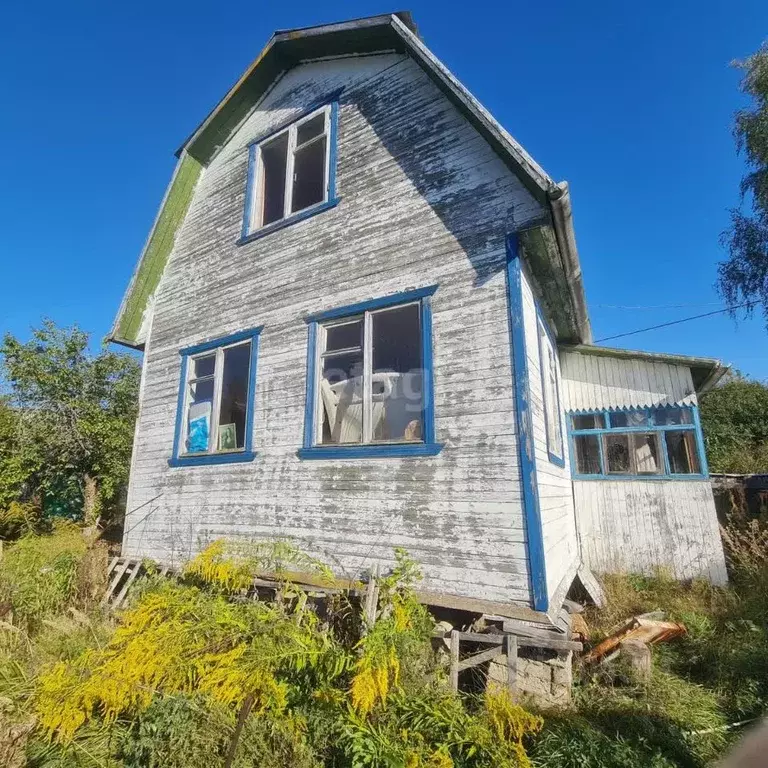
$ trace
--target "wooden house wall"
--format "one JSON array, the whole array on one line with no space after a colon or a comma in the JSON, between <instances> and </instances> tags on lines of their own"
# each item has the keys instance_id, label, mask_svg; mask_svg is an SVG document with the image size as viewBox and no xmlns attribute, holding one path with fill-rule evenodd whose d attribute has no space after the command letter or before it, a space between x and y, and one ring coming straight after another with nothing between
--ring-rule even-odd
<instances>
[{"instance_id":1,"label":"wooden house wall","mask_svg":"<svg viewBox=\"0 0 768 768\"><path fill-rule=\"evenodd\" d=\"M630 360L571 352L560 352L563 381L563 397L566 410L583 411L610 408L645 407L670 404L680 404L695 405L697 401L689 367L641 360Z\"/></svg>"},{"instance_id":2,"label":"wooden house wall","mask_svg":"<svg viewBox=\"0 0 768 768\"><path fill-rule=\"evenodd\" d=\"M289 539L349 576L392 561L392 547L403 546L423 565L426 589L481 598L530 603L526 535L522 513L506 295L504 235L543 215L539 205L415 63L403 56L381 55L304 64L286 73L202 174L157 291L145 363L145 381L128 502L124 553L178 564L215 538ZM436 457L305 461L297 458L304 427L308 330L303 317L311 313L431 284L440 284L433 298L434 387L437 440L446 446ZM251 463L170 468L182 347L261 324L253 444L259 456ZM336 207L240 247L248 145L341 86L337 188L342 201Z\"/></svg>"},{"instance_id":3,"label":"wooden house wall","mask_svg":"<svg viewBox=\"0 0 768 768\"><path fill-rule=\"evenodd\" d=\"M587 481L574 480L574 493L584 562L595 572L633 572L651 574L660 566L680 579L705 578L716 584L723 584L727 579L725 564L711 485L708 480L694 481L613 480Z\"/></svg>"},{"instance_id":4,"label":"wooden house wall","mask_svg":"<svg viewBox=\"0 0 768 768\"><path fill-rule=\"evenodd\" d=\"M542 383L541 360L539 349L537 315L534 294L528 274L523 269L522 282L523 314L529 378L529 402L531 407L535 444L535 463L544 548L548 596L553 607L559 607L579 564L579 557L569 459L563 410L557 416L562 420L565 466L561 467L551 461L548 455ZM558 364L558 383L562 391L561 373Z\"/></svg>"},{"instance_id":5,"label":"wooden house wall","mask_svg":"<svg viewBox=\"0 0 768 768\"><path fill-rule=\"evenodd\" d=\"M708 480L609 480L573 480L577 524L584 563L597 572L624 571L650 573L661 566L681 579L704 577L718 584L726 581L725 563L711 485ZM689 367L595 356L569 352L560 352L565 411L610 409L671 404L698 405Z\"/></svg>"}]
</instances>

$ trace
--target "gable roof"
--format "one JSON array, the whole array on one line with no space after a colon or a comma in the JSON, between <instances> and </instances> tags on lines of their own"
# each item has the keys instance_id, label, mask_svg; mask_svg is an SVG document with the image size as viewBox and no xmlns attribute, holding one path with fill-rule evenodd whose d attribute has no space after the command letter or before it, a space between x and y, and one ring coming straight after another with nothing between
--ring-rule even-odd
<instances>
[{"instance_id":1,"label":"gable roof","mask_svg":"<svg viewBox=\"0 0 768 768\"><path fill-rule=\"evenodd\" d=\"M243 121L280 74L303 62L329 57L390 52L405 53L412 57L465 118L469 121L526 187L533 197L549 211L550 222L537 228L537 236L522 240L545 305L550 310L557 337L563 341L590 343L591 333L574 233L567 183L557 184L429 50L420 39L410 13L399 12L326 25L275 32L259 55L211 112L178 150L179 163L108 338L113 341L140 348L143 344L140 331L145 324L146 307L156 288L173 244L176 232L186 213L200 169L207 165Z\"/></svg>"}]
</instances>

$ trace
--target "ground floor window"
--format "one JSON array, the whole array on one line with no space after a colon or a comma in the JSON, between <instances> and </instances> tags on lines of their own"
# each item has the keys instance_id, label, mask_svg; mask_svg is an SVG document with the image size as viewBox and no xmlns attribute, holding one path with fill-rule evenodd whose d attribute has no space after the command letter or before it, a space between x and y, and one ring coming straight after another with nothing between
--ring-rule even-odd
<instances>
[{"instance_id":1,"label":"ground floor window","mask_svg":"<svg viewBox=\"0 0 768 768\"><path fill-rule=\"evenodd\" d=\"M237 455L250 454L256 358L259 330L253 330L181 350L182 364L173 463L189 463L214 458L218 461L229 459L237 460Z\"/></svg>"},{"instance_id":2,"label":"ground floor window","mask_svg":"<svg viewBox=\"0 0 768 768\"><path fill-rule=\"evenodd\" d=\"M570 414L569 427L572 443L573 476L592 477L611 477L702 476L703 451L696 409L691 406L661 406L657 408Z\"/></svg>"},{"instance_id":3,"label":"ground floor window","mask_svg":"<svg viewBox=\"0 0 768 768\"><path fill-rule=\"evenodd\" d=\"M434 422L432 392L431 296L436 288L430 287L320 313L309 318L310 338L305 439L303 458L319 458L335 450L364 449L360 455L384 455L389 448L400 453L434 453Z\"/></svg>"}]
</instances>

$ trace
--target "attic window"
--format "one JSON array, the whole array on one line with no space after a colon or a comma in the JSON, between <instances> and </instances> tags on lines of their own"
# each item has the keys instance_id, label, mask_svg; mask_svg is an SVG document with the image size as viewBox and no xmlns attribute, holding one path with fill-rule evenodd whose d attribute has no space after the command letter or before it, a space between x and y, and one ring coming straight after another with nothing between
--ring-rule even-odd
<instances>
[{"instance_id":1,"label":"attic window","mask_svg":"<svg viewBox=\"0 0 768 768\"><path fill-rule=\"evenodd\" d=\"M262 234L280 226L335 204L334 175L331 165L331 154L337 105L333 103L317 109L266 139L251 146L246 207L243 231L243 239Z\"/></svg>"}]
</instances>

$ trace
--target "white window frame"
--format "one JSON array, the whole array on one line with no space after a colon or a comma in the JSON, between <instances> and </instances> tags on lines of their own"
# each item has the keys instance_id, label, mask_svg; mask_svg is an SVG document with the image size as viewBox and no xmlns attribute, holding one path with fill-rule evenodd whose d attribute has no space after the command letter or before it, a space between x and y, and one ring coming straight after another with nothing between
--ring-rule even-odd
<instances>
[{"instance_id":1,"label":"white window frame","mask_svg":"<svg viewBox=\"0 0 768 768\"><path fill-rule=\"evenodd\" d=\"M560 409L556 351L549 334L540 317L537 317L537 331L539 348L540 370L547 450L550 460L554 459L560 462L564 461L564 438L562 422L562 416Z\"/></svg>"},{"instance_id":2,"label":"white window frame","mask_svg":"<svg viewBox=\"0 0 768 768\"><path fill-rule=\"evenodd\" d=\"M240 346L249 345L249 362L246 380L246 390L248 398L246 410L246 426L247 424L247 411L254 405L250 401L252 395L249 384L253 359L253 349L254 339L248 338L189 355L187 359L184 399L179 447L179 458L206 456L215 454L222 455L244 452L248 443L247 434L243 436L243 447L227 450L218 450L218 435L224 366L224 354L226 350ZM207 451L190 452L186 450L189 421L189 409L191 405L191 387L195 382L213 379L214 384L212 402L212 409L209 432L209 445ZM214 374L200 377L192 375L197 360L215 355Z\"/></svg>"},{"instance_id":3,"label":"white window frame","mask_svg":"<svg viewBox=\"0 0 768 768\"><path fill-rule=\"evenodd\" d=\"M256 147L255 167L253 192L250 209L248 213L249 228L248 235L266 227L274 226L315 207L328 202L330 191L331 123L331 103L315 110L281 130L261 141ZM324 190L323 199L296 211L292 211L295 156L297 149L302 149L322 139L326 137L326 146L324 168ZM262 224L264 209L264 193L263 186L264 176L262 152L264 146L286 134L288 135L288 141L284 187L283 217L267 224ZM298 128L321 113L325 115L323 132L298 147L296 143Z\"/></svg>"},{"instance_id":4,"label":"white window frame","mask_svg":"<svg viewBox=\"0 0 768 768\"><path fill-rule=\"evenodd\" d=\"M420 440L396 440L372 441L372 401L373 324L372 320L374 315L414 305L419 309L419 324L420 368L423 377L429 374L424 369L424 355L422 326L424 322L423 311L423 301L419 299L389 306L362 311L351 315L318 322L318 333L316 346L315 373L315 395L312 446L319 448L386 445L399 444L410 445L426 443L424 416L424 386L422 382L422 409L420 416L422 427L422 434ZM326 352L327 336L327 329L358 322L363 319L362 355L363 359L363 420L361 441L356 443L321 443L324 410L321 388L323 361L326 357L336 357L345 353L353 354L361 350L358 346Z\"/></svg>"}]
</instances>

